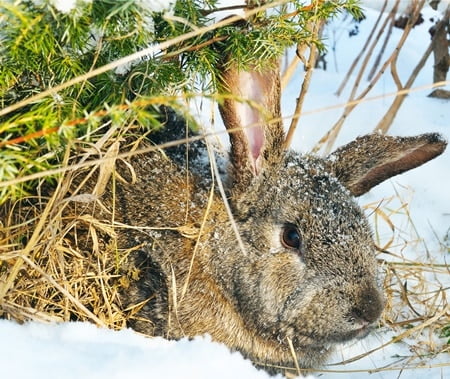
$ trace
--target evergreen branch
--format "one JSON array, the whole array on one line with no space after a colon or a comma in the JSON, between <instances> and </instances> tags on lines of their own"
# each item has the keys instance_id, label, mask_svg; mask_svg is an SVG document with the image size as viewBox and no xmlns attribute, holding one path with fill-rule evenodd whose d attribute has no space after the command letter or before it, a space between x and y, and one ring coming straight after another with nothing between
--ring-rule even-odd
<instances>
[{"instance_id":1,"label":"evergreen branch","mask_svg":"<svg viewBox=\"0 0 450 379\"><path fill-rule=\"evenodd\" d=\"M66 82L51 88L29 98L6 107L0 110L0 117L4 116L29 104L42 99L50 95L54 95L63 90L76 84L84 82L99 75L107 72L138 59L153 55L159 52L198 36L203 35L208 32L226 26L243 19L246 19L260 12L273 7L287 3L289 0L279 0L272 3L253 9L246 11L243 16L233 16L209 26L206 26L179 36L172 39L144 49L114 61L84 74L76 77Z\"/></svg>"},{"instance_id":2,"label":"evergreen branch","mask_svg":"<svg viewBox=\"0 0 450 379\"><path fill-rule=\"evenodd\" d=\"M91 119L102 118L111 114L116 111L127 111L136 108L143 108L154 105L172 105L179 97L172 97L164 96L162 97L154 97L150 99L137 101L127 104L120 104L115 106L111 109L100 110L93 113L88 117L80 118L66 122L62 125L52 128L44 129L8 140L0 141L0 148L7 146L20 144L36 138L42 137L53 133L57 133L62 127L74 127L89 122Z\"/></svg>"}]
</instances>

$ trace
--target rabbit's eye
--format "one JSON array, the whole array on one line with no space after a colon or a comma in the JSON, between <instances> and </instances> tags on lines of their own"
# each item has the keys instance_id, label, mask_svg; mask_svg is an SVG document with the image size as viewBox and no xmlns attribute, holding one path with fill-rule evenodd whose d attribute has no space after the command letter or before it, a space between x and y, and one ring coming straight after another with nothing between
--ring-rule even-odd
<instances>
[{"instance_id":1,"label":"rabbit's eye","mask_svg":"<svg viewBox=\"0 0 450 379\"><path fill-rule=\"evenodd\" d=\"M301 239L300 234L298 230L294 225L290 224L284 226L283 231L282 229L281 241L284 247L299 250L301 249Z\"/></svg>"}]
</instances>

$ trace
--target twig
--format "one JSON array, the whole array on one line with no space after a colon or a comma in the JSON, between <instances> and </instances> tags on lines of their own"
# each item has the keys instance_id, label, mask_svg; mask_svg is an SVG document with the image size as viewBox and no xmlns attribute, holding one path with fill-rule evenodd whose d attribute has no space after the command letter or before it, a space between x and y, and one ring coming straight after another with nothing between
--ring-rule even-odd
<instances>
[{"instance_id":1,"label":"twig","mask_svg":"<svg viewBox=\"0 0 450 379\"><path fill-rule=\"evenodd\" d=\"M0 304L8 292L13 285L23 265L25 260L32 251L36 245L39 240L42 231L47 225L47 219L52 209L58 194L62 181L60 180L53 195L52 195L42 213L36 226L21 255L17 260L9 273L8 277L4 283L0 283ZM67 163L69 157L68 155L69 149L66 150L66 155L64 158L64 162Z\"/></svg>"},{"instance_id":2,"label":"twig","mask_svg":"<svg viewBox=\"0 0 450 379\"><path fill-rule=\"evenodd\" d=\"M300 93L299 97L297 98L296 105L293 117L284 142L284 147L285 149L289 148L291 142L299 121L307 91L308 91L316 60L317 52L317 47L313 44L309 45L310 50L308 62L305 68L306 73L305 74ZM324 21L319 21L314 25L313 34L314 38L318 37L322 28L324 24ZM298 49L302 48L298 45Z\"/></svg>"},{"instance_id":3,"label":"twig","mask_svg":"<svg viewBox=\"0 0 450 379\"><path fill-rule=\"evenodd\" d=\"M408 337L419 330L423 329L431 325L438 320L447 313L447 309L445 308L438 313L421 324L413 328L407 330L383 344L367 352L358 355L351 358L338 363L332 364L329 366L338 365L343 365L357 361L379 350L383 349L391 344L398 342Z\"/></svg>"},{"instance_id":4,"label":"twig","mask_svg":"<svg viewBox=\"0 0 450 379\"><path fill-rule=\"evenodd\" d=\"M356 105L362 102L367 102L374 101L398 95L411 93L415 92L447 85L450 84L450 80L440 82L427 84L413 88L393 92L374 96L355 100L354 101L337 104L303 112L303 115L310 115L325 112L330 110L344 108L350 105ZM0 188L24 182L75 170L94 165L103 163L105 161L104 157L86 162L75 164L69 167L63 166L53 169L35 173L9 180L0 181ZM168 142L157 146L151 146L134 151L120 153L116 159L126 158L138 154L144 154L162 148L174 147L184 143L197 141L205 138L217 136L239 130L239 128L213 132ZM154 104L158 102L153 99L146 101L150 104ZM272 122L279 122L279 119L273 119ZM147 102L143 101L139 103L143 105ZM246 127L253 127L251 125Z\"/></svg>"},{"instance_id":5,"label":"twig","mask_svg":"<svg viewBox=\"0 0 450 379\"><path fill-rule=\"evenodd\" d=\"M411 88L417 76L425 65L426 62L430 55L437 40L438 33L435 33L429 45L420 60L415 67L404 86L400 82L395 70L392 71L394 79L397 78L396 83L399 90L406 90ZM383 134L387 133L388 129L392 124L397 114L400 107L406 98L406 94L399 94L395 98L389 109L374 129L374 132L379 132ZM436 27L436 31L445 27L450 13L450 6L447 10L446 15L439 22ZM395 64L395 60L391 63Z\"/></svg>"},{"instance_id":6,"label":"twig","mask_svg":"<svg viewBox=\"0 0 450 379\"><path fill-rule=\"evenodd\" d=\"M301 376L301 372L298 361L295 351L295 349L292 342L291 338L287 337L286 337L287 339L289 348L295 364L297 372L298 375Z\"/></svg>"},{"instance_id":7,"label":"twig","mask_svg":"<svg viewBox=\"0 0 450 379\"><path fill-rule=\"evenodd\" d=\"M364 53L366 53L368 47L372 38L375 34L375 32L381 19L387 4L387 0L385 1L376 21L374 24L364 45L350 67L341 84L336 92L336 96L340 96L342 92L349 80L352 74ZM376 39L377 41L380 35L380 34L384 29L386 22L381 28ZM372 52L374 45L368 50Z\"/></svg>"},{"instance_id":8,"label":"twig","mask_svg":"<svg viewBox=\"0 0 450 379\"><path fill-rule=\"evenodd\" d=\"M386 49L389 40L392 34L392 31L394 27L395 21L395 17L399 3L400 0L397 0L389 15L386 19L386 23L389 19L391 21L382 45L369 73L367 80L371 80L375 74L378 67L381 61L381 59ZM382 29L384 33L385 24Z\"/></svg>"},{"instance_id":9,"label":"twig","mask_svg":"<svg viewBox=\"0 0 450 379\"><path fill-rule=\"evenodd\" d=\"M31 267L40 273L43 277L63 294L67 298L75 305L89 316L92 320L96 322L98 326L106 327L103 321L96 316L88 309L68 291L63 287L57 283L54 279L43 271L41 267L36 264L26 256L22 254L21 258Z\"/></svg>"},{"instance_id":10,"label":"twig","mask_svg":"<svg viewBox=\"0 0 450 379\"><path fill-rule=\"evenodd\" d=\"M382 76L389 65L395 60L404 44L414 24L416 19L409 22L405 28L399 42L393 52L383 65L377 74L355 100L359 101L347 106L339 119L333 126L319 141L312 151L316 152L321 149L324 144L326 144L325 149L325 154L328 154L331 150L343 125L343 123L356 106L371 90ZM418 4L416 9L421 10L426 0L420 0L420 3ZM419 11L415 15L419 16ZM354 97L350 96L350 100Z\"/></svg>"}]
</instances>

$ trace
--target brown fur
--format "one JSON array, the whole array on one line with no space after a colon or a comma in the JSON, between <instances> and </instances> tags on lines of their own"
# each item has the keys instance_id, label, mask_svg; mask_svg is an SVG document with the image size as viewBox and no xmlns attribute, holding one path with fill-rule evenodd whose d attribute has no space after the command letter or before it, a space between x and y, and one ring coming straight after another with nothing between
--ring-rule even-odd
<instances>
[{"instance_id":1,"label":"brown fur","mask_svg":"<svg viewBox=\"0 0 450 379\"><path fill-rule=\"evenodd\" d=\"M383 296L378 284L376 263L370 230L361 211L342 184L335 177L349 161L363 161L370 151L377 158L380 136L366 136L365 149L341 148L338 159L324 160L311 156L300 156L294 153L282 153L278 161L267 166L260 175L255 177L243 193L234 193L231 204L236 222L245 246L245 251L241 251L220 195L215 193L211 207L207 202L212 178L190 174L184 166L197 163L186 161L177 167L160 153L135 158L133 166L137 169L138 183L126 189L117 202L117 212L133 215L127 221L135 225L172 229L133 234L136 240L127 239L129 245L145 242L142 253L151 263L141 273L141 277L123 296L128 305L152 299L139 313L132 327L144 333L163 335L170 338L210 334L213 339L241 352L255 363L273 373L295 368L288 341L292 340L300 367L307 368L322 364L332 350L333 344L364 335L376 321L383 308ZM297 224L302 232L304 253L293 251L274 241L286 222ZM382 137L396 161L404 146L409 147L415 142L421 147L426 140L446 146L436 135L410 138ZM380 152L379 158L371 159L346 176L349 184L367 177L362 167L373 172L377 164L389 170L385 154ZM195 226L200 235L186 237L183 233L186 225ZM163 278L164 290L150 281L155 275ZM134 207L147 212L144 217L135 217ZM205 216L207 223L199 230ZM153 321L152 327L142 318Z\"/></svg>"}]
</instances>

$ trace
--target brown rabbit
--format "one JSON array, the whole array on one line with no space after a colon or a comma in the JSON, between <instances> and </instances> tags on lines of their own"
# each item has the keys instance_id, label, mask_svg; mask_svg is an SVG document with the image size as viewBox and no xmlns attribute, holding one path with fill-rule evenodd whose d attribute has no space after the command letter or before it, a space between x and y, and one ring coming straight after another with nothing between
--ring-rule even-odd
<instances>
[{"instance_id":1,"label":"brown rabbit","mask_svg":"<svg viewBox=\"0 0 450 379\"><path fill-rule=\"evenodd\" d=\"M442 153L447 145L438 133L412 137L390 137L374 134L361 137L336 151L325 159L283 150L284 134L280 116L280 88L278 67L270 67L260 72L240 71L229 62L222 75L223 88L229 95L219 108L230 134L231 148L226 189L232 217L228 214L224 200L217 190L216 178L211 175L206 145L202 142L137 156L130 159L137 178L134 184L116 182L115 211L117 221L134 227L119 229L119 248L139 247L129 262L130 286L121 294L125 306L138 308L131 326L142 333L173 338L208 334L272 373L294 370L297 364L302 368L317 367L326 361L335 344L366 336L377 321L384 307L383 292L379 285L377 265L371 231L362 210L353 199L386 179L422 164ZM183 135L184 122L168 111L165 130L154 136L154 142L160 143ZM130 169L119 161L117 169L121 176L131 182Z\"/></svg>"}]
</instances>

